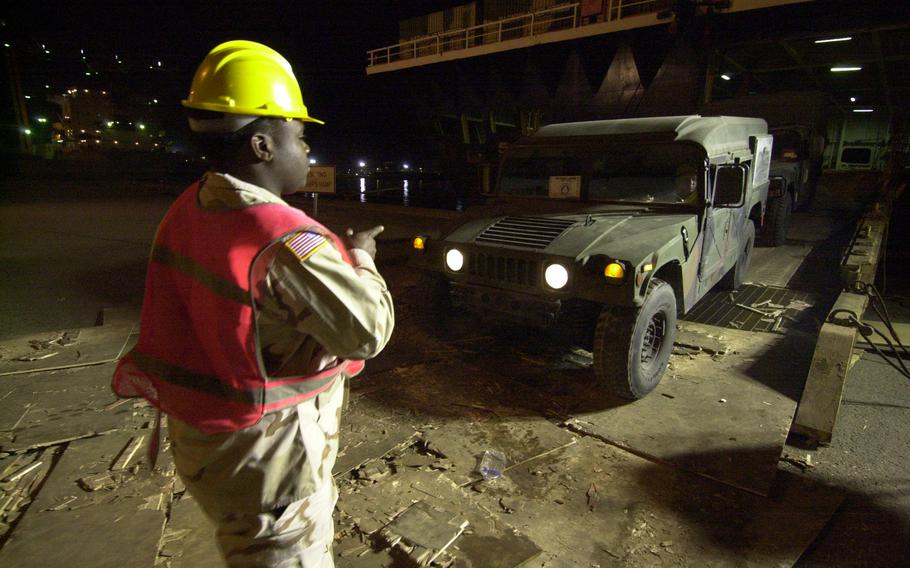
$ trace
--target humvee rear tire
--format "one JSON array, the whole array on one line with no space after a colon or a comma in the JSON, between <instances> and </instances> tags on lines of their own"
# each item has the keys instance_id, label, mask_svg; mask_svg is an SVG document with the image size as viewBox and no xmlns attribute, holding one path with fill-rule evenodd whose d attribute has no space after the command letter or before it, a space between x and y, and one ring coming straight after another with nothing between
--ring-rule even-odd
<instances>
[{"instance_id":1,"label":"humvee rear tire","mask_svg":"<svg viewBox=\"0 0 910 568\"><path fill-rule=\"evenodd\" d=\"M744 282L749 270L755 237L755 231L754 224L751 220L747 220L743 232L743 238L738 258L735 264L723 278L720 282L720 288L728 290L738 290Z\"/></svg>"},{"instance_id":2,"label":"humvee rear tire","mask_svg":"<svg viewBox=\"0 0 910 568\"><path fill-rule=\"evenodd\" d=\"M762 244L767 246L776 247L785 244L789 227L792 211L792 199L789 193L777 198L774 198L769 208L765 224L762 228Z\"/></svg>"},{"instance_id":3,"label":"humvee rear tire","mask_svg":"<svg viewBox=\"0 0 910 568\"><path fill-rule=\"evenodd\" d=\"M667 366L676 334L676 297L670 284L653 277L649 283L644 302L640 308L604 307L596 324L593 351L595 377L620 397L633 400L642 398L653 390L661 380Z\"/></svg>"}]
</instances>

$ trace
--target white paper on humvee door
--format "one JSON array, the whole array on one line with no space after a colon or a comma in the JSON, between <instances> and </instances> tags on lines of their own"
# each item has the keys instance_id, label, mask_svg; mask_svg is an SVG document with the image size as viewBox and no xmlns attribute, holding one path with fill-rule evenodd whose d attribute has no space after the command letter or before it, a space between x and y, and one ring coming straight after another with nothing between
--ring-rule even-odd
<instances>
[{"instance_id":1,"label":"white paper on humvee door","mask_svg":"<svg viewBox=\"0 0 910 568\"><path fill-rule=\"evenodd\" d=\"M581 176L549 176L549 197L561 199L578 199L580 195Z\"/></svg>"},{"instance_id":2,"label":"white paper on humvee door","mask_svg":"<svg viewBox=\"0 0 910 568\"><path fill-rule=\"evenodd\" d=\"M756 136L755 161L755 165L753 169L753 175L752 186L754 187L762 184L768 181L769 177L773 138L771 134L770 135Z\"/></svg>"}]
</instances>

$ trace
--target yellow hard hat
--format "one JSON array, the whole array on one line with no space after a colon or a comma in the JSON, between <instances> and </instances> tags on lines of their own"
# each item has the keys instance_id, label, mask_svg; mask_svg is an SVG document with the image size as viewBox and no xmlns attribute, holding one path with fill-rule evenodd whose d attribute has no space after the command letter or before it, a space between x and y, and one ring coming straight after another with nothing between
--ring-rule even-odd
<instances>
[{"instance_id":1,"label":"yellow hard hat","mask_svg":"<svg viewBox=\"0 0 910 568\"><path fill-rule=\"evenodd\" d=\"M189 96L181 102L184 107L237 115L282 117L323 124L323 121L310 117L303 100L299 84L288 61L276 51L260 43L242 40L224 42L212 49L197 69L191 84Z\"/></svg>"}]
</instances>

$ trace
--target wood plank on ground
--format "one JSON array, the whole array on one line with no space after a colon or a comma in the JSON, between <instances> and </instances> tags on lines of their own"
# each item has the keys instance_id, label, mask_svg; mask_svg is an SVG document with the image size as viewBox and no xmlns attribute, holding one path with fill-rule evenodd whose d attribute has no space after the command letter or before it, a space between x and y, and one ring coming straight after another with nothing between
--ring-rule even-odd
<instances>
[{"instance_id":1,"label":"wood plank on ground","mask_svg":"<svg viewBox=\"0 0 910 568\"><path fill-rule=\"evenodd\" d=\"M793 426L795 432L817 443L826 444L830 442L836 422L852 356L857 330L849 324L845 325L828 321L821 328L802 396ZM845 322L845 314L850 313L860 319L868 303L868 296L846 292L842 292L831 311L832 314L839 313L840 321Z\"/></svg>"},{"instance_id":2,"label":"wood plank on ground","mask_svg":"<svg viewBox=\"0 0 910 568\"><path fill-rule=\"evenodd\" d=\"M0 566L15 566L19 568L45 568L51 566L66 566L70 568L121 568L125 566L153 566L157 556L158 543L162 533L171 490L171 478L140 466L137 472L127 471L120 474L108 485L90 492L78 480L106 472L137 432L123 432L72 442L66 449L28 510L0 552Z\"/></svg>"},{"instance_id":3,"label":"wood plank on ground","mask_svg":"<svg viewBox=\"0 0 910 568\"><path fill-rule=\"evenodd\" d=\"M158 555L168 563L170 568L222 568L224 564L215 539L215 529L196 502L189 494L186 493L172 504L168 522L162 538L162 545Z\"/></svg>"},{"instance_id":4,"label":"wood plank on ground","mask_svg":"<svg viewBox=\"0 0 910 568\"><path fill-rule=\"evenodd\" d=\"M746 281L765 285L785 287L811 251L814 246L806 244L789 244L776 247L760 247L754 248Z\"/></svg>"},{"instance_id":5,"label":"wood plank on ground","mask_svg":"<svg viewBox=\"0 0 910 568\"><path fill-rule=\"evenodd\" d=\"M15 338L0 342L0 377L26 373L70 368L116 361L125 351L135 324L122 320L116 320L113 324L77 329L48 332Z\"/></svg>"},{"instance_id":6,"label":"wood plank on ground","mask_svg":"<svg viewBox=\"0 0 910 568\"><path fill-rule=\"evenodd\" d=\"M511 488L500 493L493 489L480 494L467 494L488 509L500 510L507 522L537 543L554 566L700 566L754 568L773 566L792 566L815 539L843 500L841 492L780 471L770 497L763 497L714 482L685 471L656 464L592 438L585 438L555 458L511 471ZM504 511L503 504L509 505L511 512Z\"/></svg>"},{"instance_id":7,"label":"wood plank on ground","mask_svg":"<svg viewBox=\"0 0 910 568\"><path fill-rule=\"evenodd\" d=\"M77 438L89 436L121 427L141 425L153 416L153 410L143 402L125 401L121 404L114 404L117 400L111 391L110 382L116 363L106 363L54 371L45 371L5 377L0 382L0 445L4 451L20 452L32 447L53 445Z\"/></svg>"},{"instance_id":8,"label":"wood plank on ground","mask_svg":"<svg viewBox=\"0 0 910 568\"><path fill-rule=\"evenodd\" d=\"M567 424L580 431L601 437L622 448L759 494L768 494L775 478L779 456L787 437L796 406L796 401L811 354L811 338L796 334L785 337L774 334L761 334L689 323L683 325L691 341L692 333L701 334L713 345L719 340L728 346L729 354L721 357L681 352L671 358L670 368L655 391L639 401L619 403L602 410L571 412Z\"/></svg>"}]
</instances>

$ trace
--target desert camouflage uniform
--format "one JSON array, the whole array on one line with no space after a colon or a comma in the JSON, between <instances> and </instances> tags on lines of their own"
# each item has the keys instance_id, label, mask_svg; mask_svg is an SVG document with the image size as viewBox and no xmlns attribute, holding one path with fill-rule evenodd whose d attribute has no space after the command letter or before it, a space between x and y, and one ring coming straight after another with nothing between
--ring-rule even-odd
<instances>
[{"instance_id":1,"label":"desert camouflage uniform","mask_svg":"<svg viewBox=\"0 0 910 568\"><path fill-rule=\"evenodd\" d=\"M169 432L177 471L189 491L217 527L216 536L226 563L233 567L332 567L333 513L337 493L331 473L338 450L339 427L346 382L339 379L331 388L304 403L267 414L255 425L237 432L206 434L174 418L169 418ZM265 363L271 377L309 374L332 364L336 357L364 359L374 356L386 345L395 323L391 297L369 254L357 249L350 251L356 268L346 264L329 241L302 261L283 244L268 272L268 297L263 298L256 322ZM200 191L201 207L211 210L244 207L261 203L284 202L266 190L222 174L209 174Z\"/></svg>"}]
</instances>

